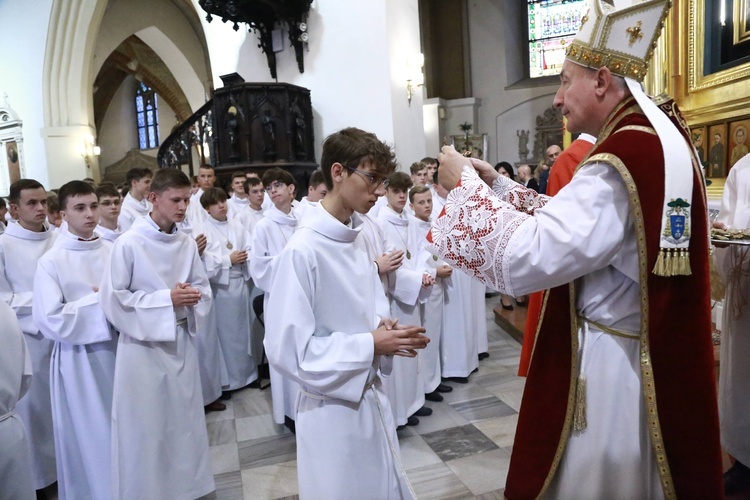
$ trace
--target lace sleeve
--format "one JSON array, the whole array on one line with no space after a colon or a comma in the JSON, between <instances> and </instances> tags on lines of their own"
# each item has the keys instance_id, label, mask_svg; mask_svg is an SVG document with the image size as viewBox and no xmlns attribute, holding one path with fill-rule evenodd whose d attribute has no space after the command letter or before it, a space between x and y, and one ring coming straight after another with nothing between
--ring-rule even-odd
<instances>
[{"instance_id":1,"label":"lace sleeve","mask_svg":"<svg viewBox=\"0 0 750 500\"><path fill-rule=\"evenodd\" d=\"M530 215L534 215L534 210L543 206L547 203L550 197L538 194L535 190L529 189L507 177L500 176L493 182L492 189L499 198L512 206L517 210Z\"/></svg>"},{"instance_id":2,"label":"lace sleeve","mask_svg":"<svg viewBox=\"0 0 750 500\"><path fill-rule=\"evenodd\" d=\"M511 255L513 235L525 221L531 220L530 216L519 211L513 206L497 197L470 167L465 167L459 185L450 192L442 214L434 223L427 237L428 242L427 249L447 262L496 290L508 293L512 292L509 280L509 259L505 259L505 254Z\"/></svg>"}]
</instances>

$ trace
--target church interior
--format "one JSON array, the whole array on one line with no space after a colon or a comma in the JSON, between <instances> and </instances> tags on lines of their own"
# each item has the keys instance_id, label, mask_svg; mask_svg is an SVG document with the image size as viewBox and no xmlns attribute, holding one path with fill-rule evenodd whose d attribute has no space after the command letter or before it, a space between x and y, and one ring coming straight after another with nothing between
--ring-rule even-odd
<instances>
[{"instance_id":1,"label":"church interior","mask_svg":"<svg viewBox=\"0 0 750 500\"><path fill-rule=\"evenodd\" d=\"M493 165L505 160L514 167L543 165L548 146L567 147L576 138L566 131L561 112L553 106L566 44L577 31L589 0L391 0L359 2L344 0L0 0L0 18L7 22L0 35L0 149L0 196L8 197L10 184L22 178L36 179L49 191L77 178L122 184L131 168L179 168L192 177L201 165L213 165L220 183L226 184L231 174L280 167L292 173L304 190L321 157L322 141L330 134L350 125L372 132L393 146L402 172L424 157L437 157L442 145L451 145ZM502 308L499 295L487 294L486 313L489 353L467 384L456 384L443 403L430 403L434 414L398 432L404 467L419 498L502 498L525 380L517 374L527 308ZM750 78L750 5L744 0L674 0L643 85L648 95L672 95L685 118L706 178L709 214L717 216L727 176L736 162L748 153ZM206 415L216 499L298 498L295 435L271 420L271 392L245 388L226 402L227 410ZM718 382L723 307L721 284L712 282L715 361ZM725 453L726 469L733 459Z\"/></svg>"}]
</instances>

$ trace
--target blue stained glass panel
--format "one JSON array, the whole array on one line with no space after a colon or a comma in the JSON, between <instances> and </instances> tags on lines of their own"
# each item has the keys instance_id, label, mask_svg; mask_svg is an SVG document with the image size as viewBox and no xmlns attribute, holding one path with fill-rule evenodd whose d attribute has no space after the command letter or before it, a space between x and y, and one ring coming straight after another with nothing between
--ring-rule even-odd
<instances>
[{"instance_id":1,"label":"blue stained glass panel","mask_svg":"<svg viewBox=\"0 0 750 500\"><path fill-rule=\"evenodd\" d=\"M137 116L138 126L139 128L145 126L145 122L143 113L138 113Z\"/></svg>"},{"instance_id":2,"label":"blue stained glass panel","mask_svg":"<svg viewBox=\"0 0 750 500\"><path fill-rule=\"evenodd\" d=\"M154 127L149 127L148 130L149 143L149 147L154 147L156 146L156 142L155 131Z\"/></svg>"},{"instance_id":3,"label":"blue stained glass panel","mask_svg":"<svg viewBox=\"0 0 750 500\"><path fill-rule=\"evenodd\" d=\"M137 112L143 112L144 108L143 103L143 97L139 95L139 96L136 97L136 108Z\"/></svg>"},{"instance_id":4,"label":"blue stained glass panel","mask_svg":"<svg viewBox=\"0 0 750 500\"><path fill-rule=\"evenodd\" d=\"M154 119L153 111L150 110L146 112L147 118L147 124L150 126L154 124Z\"/></svg>"},{"instance_id":5,"label":"blue stained glass panel","mask_svg":"<svg viewBox=\"0 0 750 500\"><path fill-rule=\"evenodd\" d=\"M148 148L148 145L146 141L146 136L145 129L141 128L138 132L139 132L139 145L140 149L144 149Z\"/></svg>"}]
</instances>

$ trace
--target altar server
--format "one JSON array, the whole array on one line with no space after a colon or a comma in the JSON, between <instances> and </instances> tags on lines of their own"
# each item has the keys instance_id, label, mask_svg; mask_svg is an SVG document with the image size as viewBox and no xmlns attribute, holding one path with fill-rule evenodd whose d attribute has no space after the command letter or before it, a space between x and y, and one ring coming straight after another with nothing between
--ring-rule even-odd
<instances>
[{"instance_id":1,"label":"altar server","mask_svg":"<svg viewBox=\"0 0 750 500\"><path fill-rule=\"evenodd\" d=\"M62 216L67 229L61 230L52 248L40 258L34 280L33 315L35 323L43 335L55 343L51 359L51 394L58 481L58 492L60 500L87 498L103 499L111 498L111 409L117 339L99 304L98 289L112 245L94 233L99 217L97 196L91 184L81 181L71 181L60 188L59 196Z\"/></svg>"},{"instance_id":2,"label":"altar server","mask_svg":"<svg viewBox=\"0 0 750 500\"><path fill-rule=\"evenodd\" d=\"M278 265L278 257L294 232L297 222L292 211L292 202L294 190L292 174L279 168L273 168L264 173L262 182L273 203L272 207L265 212L265 217L256 224L251 245L250 270L255 285L265 292L264 303L264 316L267 325L269 318L279 312L268 308L270 292ZM297 383L281 375L271 364L270 369L274 419L276 423L284 424L293 429L294 409L299 389ZM267 327L265 333L267 337L276 333Z\"/></svg>"},{"instance_id":3,"label":"altar server","mask_svg":"<svg viewBox=\"0 0 750 500\"><path fill-rule=\"evenodd\" d=\"M213 294L218 338L227 373L227 381L224 387L224 391L241 389L259 378L256 364L247 349L250 341L251 318L250 291L247 285L250 275L248 267L249 245L249 236L238 220L228 220L226 194L220 188L210 188L201 197L201 203L209 215L204 226L208 240L218 243L214 247L218 258L218 271L209 279Z\"/></svg>"},{"instance_id":4,"label":"altar server","mask_svg":"<svg viewBox=\"0 0 750 500\"><path fill-rule=\"evenodd\" d=\"M120 332L115 372L112 419L113 498L197 498L214 491L198 366L193 336L206 330L206 317L211 305L210 286L193 240L177 229L176 224L183 220L190 197L190 180L179 170L161 169L154 176L149 197L154 209L148 216L138 219L130 230L115 242L102 280L100 301L107 317Z\"/></svg>"},{"instance_id":5,"label":"altar server","mask_svg":"<svg viewBox=\"0 0 750 500\"><path fill-rule=\"evenodd\" d=\"M317 169L310 175L310 177L307 196L303 197L294 209L295 217L300 221L307 210L318 205L318 204L327 194L327 189L321 170Z\"/></svg>"},{"instance_id":6,"label":"altar server","mask_svg":"<svg viewBox=\"0 0 750 500\"><path fill-rule=\"evenodd\" d=\"M245 209L249 206L249 201L248 196L244 189L244 183L246 179L245 172L238 171L233 173L230 182L230 187L231 196L227 201L227 218L232 219L236 217Z\"/></svg>"},{"instance_id":7,"label":"altar server","mask_svg":"<svg viewBox=\"0 0 750 500\"><path fill-rule=\"evenodd\" d=\"M45 190L39 182L31 179L22 179L10 185L9 202L16 219L12 220L0 238L0 296L14 311L25 337L32 363L34 376L26 396L18 402L17 411L25 425L31 450L35 489L42 489L56 481L55 453L50 396L50 361L53 343L40 333L32 318L32 306L34 274L40 257L51 248L56 236L46 223L47 211L47 196Z\"/></svg>"},{"instance_id":8,"label":"altar server","mask_svg":"<svg viewBox=\"0 0 750 500\"><path fill-rule=\"evenodd\" d=\"M430 339L429 345L420 354L422 362L422 368L425 396L427 400L438 402L444 400L440 393L453 391L451 387L441 383L440 348L443 330L443 320L444 298L443 281L452 275L452 268L426 251L425 246L427 242L426 236L431 227L432 191L426 186L414 186L409 193L410 205L415 215L415 219L410 223L416 225L418 232L416 260L419 266L433 278L435 282L431 288L429 298L425 302L420 304L421 323Z\"/></svg>"},{"instance_id":9,"label":"altar server","mask_svg":"<svg viewBox=\"0 0 750 500\"><path fill-rule=\"evenodd\" d=\"M265 341L270 362L284 374L301 384L298 411L297 455L300 498L348 499L354 496L381 499L413 498L414 494L401 464L399 446L387 398L382 390L377 369L388 372L383 355L412 356L427 343L421 328L402 326L387 318L388 307L375 267L369 259L361 235L361 220L356 212L366 213L381 193L384 176L396 169L392 150L372 134L350 127L334 134L324 142L321 164L330 192L320 205L310 210L278 259L277 275L271 290L269 308L274 314L267 316L268 334Z\"/></svg>"},{"instance_id":10,"label":"altar server","mask_svg":"<svg viewBox=\"0 0 750 500\"><path fill-rule=\"evenodd\" d=\"M418 265L417 260L419 230L408 222L414 219L406 214L404 209L412 182L408 175L402 172L395 172L386 179L386 197L389 204L380 211L379 219L386 241L387 248L403 251L405 258L399 268L387 275L387 289L390 301L391 315L406 324L420 325L420 304L429 297L431 287L434 282L433 278ZM384 388L389 397L397 426L419 424L418 416L428 416L432 411L428 408L422 409L425 401L423 375L420 370L420 358L395 358L392 376L385 380Z\"/></svg>"},{"instance_id":11,"label":"altar server","mask_svg":"<svg viewBox=\"0 0 750 500\"><path fill-rule=\"evenodd\" d=\"M129 188L128 192L123 201L120 215L118 219L121 230L124 231L128 230L136 219L147 215L151 209L151 205L148 199L153 173L150 169L134 167L127 172L127 181Z\"/></svg>"},{"instance_id":12,"label":"altar server","mask_svg":"<svg viewBox=\"0 0 750 500\"><path fill-rule=\"evenodd\" d=\"M32 378L32 364L25 341L14 312L8 305L0 301L0 367L0 441L0 486L0 498L11 500L36 500L33 483L32 464L25 427L20 417L16 412L18 402L28 391Z\"/></svg>"},{"instance_id":13,"label":"altar server","mask_svg":"<svg viewBox=\"0 0 750 500\"><path fill-rule=\"evenodd\" d=\"M263 205L265 197L265 190L262 181L257 177L248 177L244 183L243 188L247 194L249 202L247 207L241 212L236 217L244 227L247 232L252 236L256 223L263 218L264 212Z\"/></svg>"},{"instance_id":14,"label":"altar server","mask_svg":"<svg viewBox=\"0 0 750 500\"><path fill-rule=\"evenodd\" d=\"M95 189L99 202L99 224L96 229L96 233L101 237L110 242L114 242L122 233L122 229L119 225L118 219L121 212L121 208L122 198L114 185L104 183Z\"/></svg>"}]
</instances>

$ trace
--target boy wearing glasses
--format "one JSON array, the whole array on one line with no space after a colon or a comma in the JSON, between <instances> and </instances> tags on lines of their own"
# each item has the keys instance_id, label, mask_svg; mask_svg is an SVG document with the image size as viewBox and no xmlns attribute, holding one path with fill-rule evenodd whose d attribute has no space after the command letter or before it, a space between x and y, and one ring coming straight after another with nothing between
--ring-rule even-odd
<instances>
[{"instance_id":1,"label":"boy wearing glasses","mask_svg":"<svg viewBox=\"0 0 750 500\"><path fill-rule=\"evenodd\" d=\"M430 295L434 279L419 262L421 236L416 225L415 219L407 214L405 210L409 191L412 187L412 180L405 172L395 172L386 179L386 197L389 204L379 212L379 220L385 239L387 248L404 251L404 259L401 266L387 275L387 288L392 316L405 323L421 325L420 304L426 302ZM432 410L424 406L425 399L423 375L419 369L419 364L416 359L396 358L393 364L393 375L386 380L384 388L390 399L396 425L416 425L420 422L417 417L430 415Z\"/></svg>"},{"instance_id":2,"label":"boy wearing glasses","mask_svg":"<svg viewBox=\"0 0 750 500\"><path fill-rule=\"evenodd\" d=\"M121 197L114 185L108 184L102 184L95 190L99 201L99 224L96 228L96 233L104 239L113 243L122 233L118 220L121 210Z\"/></svg>"},{"instance_id":3,"label":"boy wearing glasses","mask_svg":"<svg viewBox=\"0 0 750 500\"><path fill-rule=\"evenodd\" d=\"M268 325L268 318L277 313L269 309L269 297L277 266L278 257L294 232L297 222L292 211L292 202L294 194L294 179L290 173L277 167L270 169L263 174L262 182L274 206L265 211L263 218L256 224L252 240L249 266L254 285L264 291L264 316ZM270 369L274 421L287 427L294 432L294 409L299 389L297 385L286 377L282 377L271 364ZM267 327L267 336L276 333Z\"/></svg>"},{"instance_id":4,"label":"boy wearing glasses","mask_svg":"<svg viewBox=\"0 0 750 500\"><path fill-rule=\"evenodd\" d=\"M269 303L268 328L265 344L270 364L301 385L297 417L297 450L299 493L301 498L348 498L358 493L371 498L414 498L413 493L400 462L400 452L389 402L382 389L379 373L389 374L390 355L412 357L429 342L420 327L402 326L389 318L387 301L374 264L368 256L359 213L366 213L384 193L381 181L396 168L393 150L374 135L355 128L347 128L330 136L324 141L321 165L329 191L318 207L311 209L279 257Z\"/></svg>"}]
</instances>

